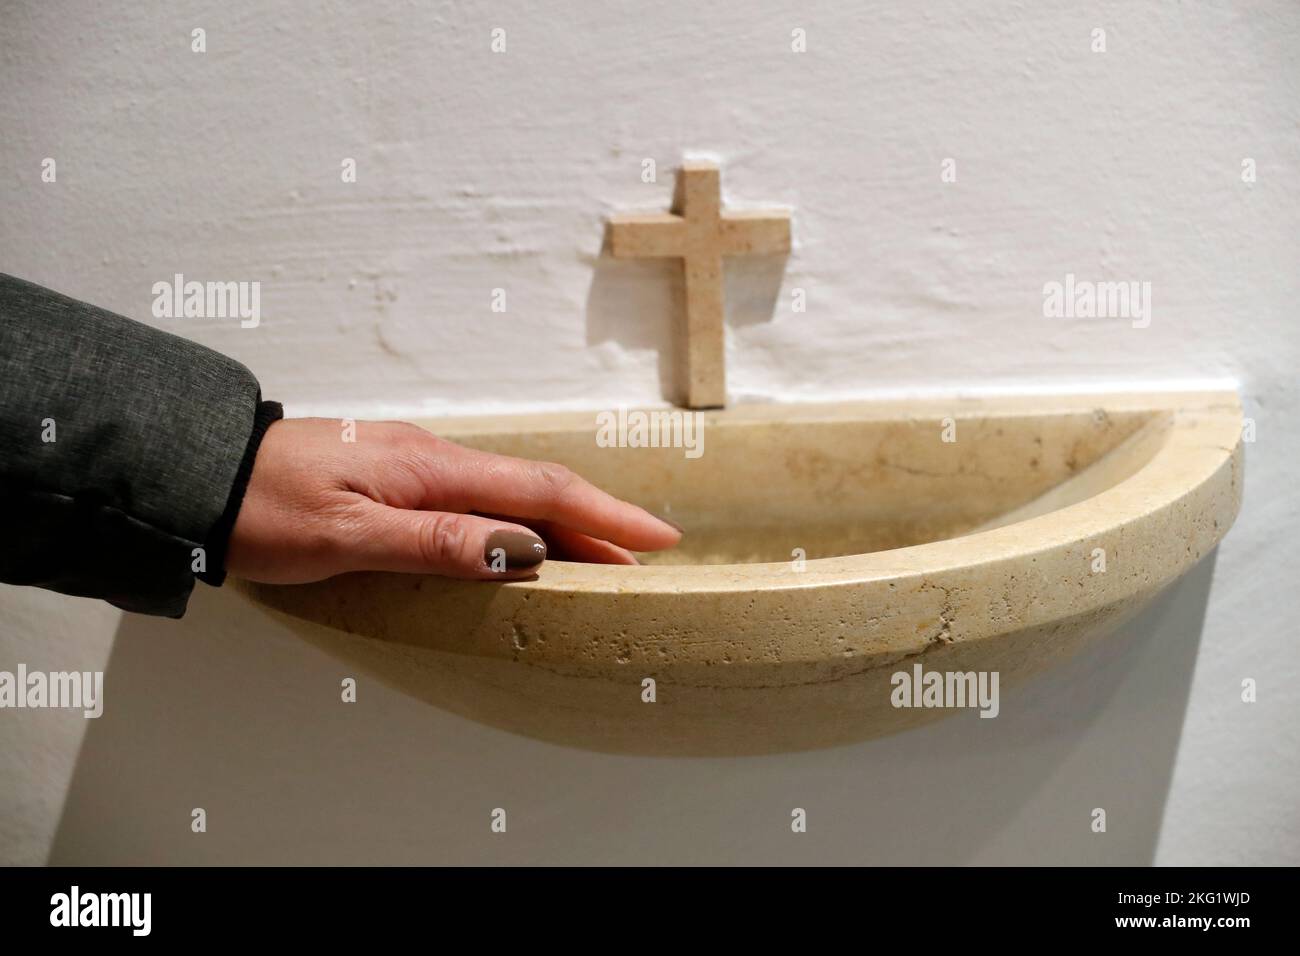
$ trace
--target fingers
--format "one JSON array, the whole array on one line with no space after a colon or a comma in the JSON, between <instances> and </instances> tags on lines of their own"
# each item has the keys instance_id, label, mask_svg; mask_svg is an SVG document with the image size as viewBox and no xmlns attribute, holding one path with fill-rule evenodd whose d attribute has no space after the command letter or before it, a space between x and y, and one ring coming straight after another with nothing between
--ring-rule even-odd
<instances>
[{"instance_id":1,"label":"fingers","mask_svg":"<svg viewBox=\"0 0 1300 956\"><path fill-rule=\"evenodd\" d=\"M541 519L516 519L511 516L487 513L481 516L502 522L523 524L546 542L548 559L585 563L640 565L639 561L631 551L608 542Z\"/></svg>"},{"instance_id":2,"label":"fingers","mask_svg":"<svg viewBox=\"0 0 1300 956\"><path fill-rule=\"evenodd\" d=\"M512 580L531 577L546 557L546 544L527 527L473 515L401 509L367 501L361 509L362 524L367 531L363 538L350 544L348 550L349 570L369 570L440 575L468 580Z\"/></svg>"},{"instance_id":3,"label":"fingers","mask_svg":"<svg viewBox=\"0 0 1300 956\"><path fill-rule=\"evenodd\" d=\"M440 507L455 511L473 511L506 514L523 519L539 519L634 551L653 551L675 546L681 537L681 530L635 505L611 496L562 465L497 455L467 448L436 438L423 458L430 472L428 486L437 500L428 502L426 507Z\"/></svg>"},{"instance_id":4,"label":"fingers","mask_svg":"<svg viewBox=\"0 0 1300 956\"><path fill-rule=\"evenodd\" d=\"M546 540L549 559L588 563L634 565L639 564L637 558L628 550L611 543L550 522L541 522L533 528Z\"/></svg>"}]
</instances>

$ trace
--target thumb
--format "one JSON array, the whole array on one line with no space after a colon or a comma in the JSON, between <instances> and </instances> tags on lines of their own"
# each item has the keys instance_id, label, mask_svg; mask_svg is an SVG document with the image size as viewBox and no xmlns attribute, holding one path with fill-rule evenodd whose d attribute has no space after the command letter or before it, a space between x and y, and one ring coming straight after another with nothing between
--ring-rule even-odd
<instances>
[{"instance_id":1,"label":"thumb","mask_svg":"<svg viewBox=\"0 0 1300 956\"><path fill-rule=\"evenodd\" d=\"M508 580L530 577L546 558L546 544L527 527L474 515L401 509L373 503L366 507L366 537L352 547L346 560L354 570L368 570L431 574L470 580Z\"/></svg>"}]
</instances>

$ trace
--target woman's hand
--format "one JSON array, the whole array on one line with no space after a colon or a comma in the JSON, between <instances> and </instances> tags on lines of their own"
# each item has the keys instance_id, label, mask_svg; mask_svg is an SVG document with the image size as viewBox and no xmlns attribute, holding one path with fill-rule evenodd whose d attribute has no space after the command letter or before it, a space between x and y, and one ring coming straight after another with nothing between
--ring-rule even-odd
<instances>
[{"instance_id":1,"label":"woman's hand","mask_svg":"<svg viewBox=\"0 0 1300 956\"><path fill-rule=\"evenodd\" d=\"M410 424L395 422L357 422L354 442L344 442L338 419L287 419L271 424L259 449L249 485L229 542L225 568L236 576L268 583L304 583L350 571L372 570L435 574L464 579L507 580L531 576L551 550L551 556L586 562L636 564L631 551L660 550L677 544L681 531L636 506L610 496L559 465L491 454L462 447Z\"/></svg>"}]
</instances>

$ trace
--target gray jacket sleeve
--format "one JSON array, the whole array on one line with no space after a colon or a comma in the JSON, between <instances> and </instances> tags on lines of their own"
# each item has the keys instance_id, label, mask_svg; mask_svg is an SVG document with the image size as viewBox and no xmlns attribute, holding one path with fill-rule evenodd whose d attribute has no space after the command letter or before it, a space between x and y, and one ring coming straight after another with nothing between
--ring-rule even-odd
<instances>
[{"instance_id":1,"label":"gray jacket sleeve","mask_svg":"<svg viewBox=\"0 0 1300 956\"><path fill-rule=\"evenodd\" d=\"M202 346L0 273L0 581L104 599L129 611L177 617L184 613L196 576L218 586L224 578L225 550L264 430L283 413L278 403L261 401L259 383L243 365Z\"/></svg>"}]
</instances>

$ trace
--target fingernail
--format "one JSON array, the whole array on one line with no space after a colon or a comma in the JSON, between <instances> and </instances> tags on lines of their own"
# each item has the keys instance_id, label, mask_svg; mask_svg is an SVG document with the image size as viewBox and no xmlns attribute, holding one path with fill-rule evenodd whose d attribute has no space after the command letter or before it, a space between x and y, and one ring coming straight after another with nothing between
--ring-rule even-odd
<instances>
[{"instance_id":1,"label":"fingernail","mask_svg":"<svg viewBox=\"0 0 1300 956\"><path fill-rule=\"evenodd\" d=\"M526 532L502 529L492 532L487 539L484 557L485 563L491 568L500 569L500 559L504 557L504 570L511 571L528 569L540 565L545 558L547 551L545 543L536 535Z\"/></svg>"},{"instance_id":2,"label":"fingernail","mask_svg":"<svg viewBox=\"0 0 1300 956\"><path fill-rule=\"evenodd\" d=\"M681 534L685 534L685 528L675 521L662 515L652 512L650 513L659 520L675 529Z\"/></svg>"}]
</instances>

